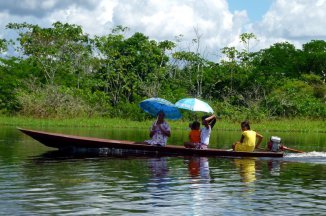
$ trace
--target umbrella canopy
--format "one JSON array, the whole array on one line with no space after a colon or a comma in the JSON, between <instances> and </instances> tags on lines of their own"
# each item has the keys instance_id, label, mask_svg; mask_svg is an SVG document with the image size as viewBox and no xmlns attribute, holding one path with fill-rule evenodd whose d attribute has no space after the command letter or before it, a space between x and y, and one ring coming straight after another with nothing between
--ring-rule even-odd
<instances>
[{"instance_id":1,"label":"umbrella canopy","mask_svg":"<svg viewBox=\"0 0 326 216\"><path fill-rule=\"evenodd\" d=\"M175 103L176 107L183 109L185 109L193 111L200 111L208 113L214 113L213 109L205 102L195 98L185 98L180 100Z\"/></svg>"},{"instance_id":2,"label":"umbrella canopy","mask_svg":"<svg viewBox=\"0 0 326 216\"><path fill-rule=\"evenodd\" d=\"M157 116L157 115L160 111L164 112L166 118L174 120L180 119L181 118L181 114L178 108L172 103L164 99L160 98L150 98L140 102L139 106L146 112L153 116Z\"/></svg>"}]
</instances>

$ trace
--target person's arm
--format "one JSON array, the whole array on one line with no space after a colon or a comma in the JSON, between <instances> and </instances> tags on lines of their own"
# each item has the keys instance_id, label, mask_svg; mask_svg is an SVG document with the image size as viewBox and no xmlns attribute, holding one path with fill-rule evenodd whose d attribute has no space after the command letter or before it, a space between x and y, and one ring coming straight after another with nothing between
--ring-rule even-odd
<instances>
[{"instance_id":1,"label":"person's arm","mask_svg":"<svg viewBox=\"0 0 326 216\"><path fill-rule=\"evenodd\" d=\"M150 134L151 139L156 132L155 130L151 130L150 133Z\"/></svg>"},{"instance_id":2,"label":"person's arm","mask_svg":"<svg viewBox=\"0 0 326 216\"><path fill-rule=\"evenodd\" d=\"M158 126L162 133L166 136L170 137L171 135L171 134L170 130L165 130L162 126L162 124L159 124Z\"/></svg>"},{"instance_id":3,"label":"person's arm","mask_svg":"<svg viewBox=\"0 0 326 216\"><path fill-rule=\"evenodd\" d=\"M210 116L205 119L206 122L210 122L211 120L216 119L216 116L214 114Z\"/></svg>"},{"instance_id":4,"label":"person's arm","mask_svg":"<svg viewBox=\"0 0 326 216\"><path fill-rule=\"evenodd\" d=\"M244 135L242 135L240 139L240 143L243 143L244 139Z\"/></svg>"},{"instance_id":5,"label":"person's arm","mask_svg":"<svg viewBox=\"0 0 326 216\"><path fill-rule=\"evenodd\" d=\"M210 116L205 119L206 123L207 121L208 123L211 127L212 130L216 122L216 118L217 119L215 115L214 114Z\"/></svg>"},{"instance_id":6,"label":"person's arm","mask_svg":"<svg viewBox=\"0 0 326 216\"><path fill-rule=\"evenodd\" d=\"M158 129L157 128L157 123L156 122L154 123L153 124L151 128L150 135L151 139L155 133L156 133Z\"/></svg>"},{"instance_id":7,"label":"person's arm","mask_svg":"<svg viewBox=\"0 0 326 216\"><path fill-rule=\"evenodd\" d=\"M260 145L263 139L263 136L260 134L256 132L256 136L258 140L256 145L255 148L259 148Z\"/></svg>"}]
</instances>

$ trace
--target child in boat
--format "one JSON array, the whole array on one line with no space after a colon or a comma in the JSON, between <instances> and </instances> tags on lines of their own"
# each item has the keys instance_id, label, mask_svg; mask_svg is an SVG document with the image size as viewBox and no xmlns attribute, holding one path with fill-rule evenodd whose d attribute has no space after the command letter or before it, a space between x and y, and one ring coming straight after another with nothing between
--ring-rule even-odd
<instances>
[{"instance_id":1,"label":"child in boat","mask_svg":"<svg viewBox=\"0 0 326 216\"><path fill-rule=\"evenodd\" d=\"M252 152L256 149L254 148L259 148L260 145L262 141L263 137L262 135L250 129L250 125L248 121L245 121L241 123L241 127L242 133L240 140L232 145L232 149L235 151L250 152ZM258 139L257 143L256 144L256 139Z\"/></svg>"},{"instance_id":2,"label":"child in boat","mask_svg":"<svg viewBox=\"0 0 326 216\"><path fill-rule=\"evenodd\" d=\"M204 126L205 127L200 130L200 142L198 143L186 143L188 144L184 146L187 148L206 149L209 143L211 131L214 126L216 122L216 116L214 115L210 115L212 116L203 116L202 119L202 123Z\"/></svg>"},{"instance_id":3,"label":"child in boat","mask_svg":"<svg viewBox=\"0 0 326 216\"><path fill-rule=\"evenodd\" d=\"M189 126L191 129L191 130L189 134L189 142L185 142L184 145L187 148L195 148L196 146L196 145L200 144L201 140L200 139L200 123L197 121L192 122Z\"/></svg>"}]
</instances>

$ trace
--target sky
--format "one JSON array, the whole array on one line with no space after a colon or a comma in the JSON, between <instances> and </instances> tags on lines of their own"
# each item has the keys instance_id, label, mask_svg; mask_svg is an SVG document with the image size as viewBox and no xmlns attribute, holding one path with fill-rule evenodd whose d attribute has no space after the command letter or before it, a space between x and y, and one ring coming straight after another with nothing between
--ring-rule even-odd
<instances>
[{"instance_id":1,"label":"sky","mask_svg":"<svg viewBox=\"0 0 326 216\"><path fill-rule=\"evenodd\" d=\"M191 43L192 39L199 39L199 50L203 56L213 61L219 59L221 48L233 46L239 49L244 48L239 39L239 35L243 33L254 33L258 40L252 41L251 52L266 48L277 42L288 42L293 44L298 48L302 48L302 44L306 43L312 40L326 40L326 0L9 0L0 0L0 38L8 39L14 34L4 28L9 22L20 23L25 22L38 25L42 27L50 27L52 23L59 21L65 23L76 24L81 26L85 32L92 36L109 34L114 26L121 25L130 28L129 34L131 35L135 32L141 32L151 39L159 41L166 40L176 41L176 37L182 40L177 44L182 49L193 50L196 46Z\"/></svg>"},{"instance_id":2,"label":"sky","mask_svg":"<svg viewBox=\"0 0 326 216\"><path fill-rule=\"evenodd\" d=\"M237 11L246 10L247 14L249 18L252 22L259 21L268 10L271 6L273 2L273 0L228 0L227 3L228 1L229 8L231 12Z\"/></svg>"}]
</instances>

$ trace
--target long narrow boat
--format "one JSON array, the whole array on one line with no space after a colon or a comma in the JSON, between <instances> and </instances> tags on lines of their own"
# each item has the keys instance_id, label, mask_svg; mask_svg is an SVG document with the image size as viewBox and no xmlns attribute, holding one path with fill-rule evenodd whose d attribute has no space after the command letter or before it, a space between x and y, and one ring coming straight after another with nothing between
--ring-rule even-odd
<instances>
[{"instance_id":1,"label":"long narrow boat","mask_svg":"<svg viewBox=\"0 0 326 216\"><path fill-rule=\"evenodd\" d=\"M111 150L114 149L127 150L131 150L138 154L143 155L146 153L150 153L158 155L175 156L181 155L182 156L201 156L208 157L215 156L238 157L283 157L283 152L236 152L227 150L219 149L209 149L205 150L184 148L183 146L169 145L164 147L147 145L145 144L140 144L136 142L123 140L116 140L106 139L87 137L77 136L55 133L33 130L18 128L20 131L38 141L46 146L58 149L64 151L71 149L101 149L99 150L107 149Z\"/></svg>"}]
</instances>

